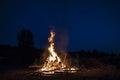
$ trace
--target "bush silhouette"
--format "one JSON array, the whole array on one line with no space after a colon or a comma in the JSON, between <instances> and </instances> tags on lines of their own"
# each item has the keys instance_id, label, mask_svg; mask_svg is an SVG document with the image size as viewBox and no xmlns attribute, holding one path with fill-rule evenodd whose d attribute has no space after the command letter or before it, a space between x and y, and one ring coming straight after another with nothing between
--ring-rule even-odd
<instances>
[{"instance_id":1,"label":"bush silhouette","mask_svg":"<svg viewBox=\"0 0 120 80\"><path fill-rule=\"evenodd\" d=\"M34 47L34 44L33 35L31 31L26 29L24 29L20 31L17 36L18 44L19 47Z\"/></svg>"}]
</instances>

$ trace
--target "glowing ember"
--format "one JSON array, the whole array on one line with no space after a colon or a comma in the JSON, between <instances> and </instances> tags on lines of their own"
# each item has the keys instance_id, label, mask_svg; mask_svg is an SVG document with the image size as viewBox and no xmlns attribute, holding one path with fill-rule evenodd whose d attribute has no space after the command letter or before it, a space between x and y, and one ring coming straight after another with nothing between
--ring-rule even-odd
<instances>
[{"instance_id":1,"label":"glowing ember","mask_svg":"<svg viewBox=\"0 0 120 80\"><path fill-rule=\"evenodd\" d=\"M55 32L51 31L50 33L50 37L48 38L49 44L48 48L49 54L49 55L46 60L46 61L43 66L40 70L41 71L46 74L49 74L50 71L50 74L53 74L55 72L63 72L67 70L71 71L70 70L72 71L77 69L73 68L67 68L67 66L62 62L60 58L57 54L57 52L55 52L54 43ZM48 73L46 73L47 71Z\"/></svg>"}]
</instances>

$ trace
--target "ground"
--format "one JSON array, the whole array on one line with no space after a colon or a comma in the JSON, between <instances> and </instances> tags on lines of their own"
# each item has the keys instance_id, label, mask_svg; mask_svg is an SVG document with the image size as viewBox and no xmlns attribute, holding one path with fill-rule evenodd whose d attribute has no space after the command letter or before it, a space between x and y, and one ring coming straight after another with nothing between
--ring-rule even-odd
<instances>
[{"instance_id":1,"label":"ground","mask_svg":"<svg viewBox=\"0 0 120 80\"><path fill-rule=\"evenodd\" d=\"M36 71L35 69L27 68L14 69L0 72L0 80L120 80L120 70L115 68L115 67L110 65L108 66L101 67L97 68L99 67L95 68L83 68L78 71L79 72L73 73L64 73L52 75L44 75L40 73L34 71Z\"/></svg>"}]
</instances>

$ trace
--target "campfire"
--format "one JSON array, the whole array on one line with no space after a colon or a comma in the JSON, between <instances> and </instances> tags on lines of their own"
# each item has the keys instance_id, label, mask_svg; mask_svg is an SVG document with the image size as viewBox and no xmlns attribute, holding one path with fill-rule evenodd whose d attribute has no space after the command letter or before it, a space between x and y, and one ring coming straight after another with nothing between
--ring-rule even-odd
<instances>
[{"instance_id":1,"label":"campfire","mask_svg":"<svg viewBox=\"0 0 120 80\"><path fill-rule=\"evenodd\" d=\"M60 59L62 58L60 58L55 50L54 37L55 39L55 32L53 31L50 32L50 37L48 39L49 45L47 49L48 49L49 55L46 59L46 60L43 65L42 68L38 69L40 70L37 70L45 74L53 74L57 72L76 72L76 70L79 70L77 68L73 67L67 67L69 66L64 63L66 62Z\"/></svg>"}]
</instances>

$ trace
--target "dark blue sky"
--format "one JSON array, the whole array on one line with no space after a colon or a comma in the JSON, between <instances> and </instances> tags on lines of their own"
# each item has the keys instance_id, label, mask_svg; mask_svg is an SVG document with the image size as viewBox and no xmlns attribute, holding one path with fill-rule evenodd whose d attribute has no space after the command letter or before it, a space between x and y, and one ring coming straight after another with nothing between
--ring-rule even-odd
<instances>
[{"instance_id":1,"label":"dark blue sky","mask_svg":"<svg viewBox=\"0 0 120 80\"><path fill-rule=\"evenodd\" d=\"M47 43L47 39L49 36L49 30L50 30L49 26L54 25L55 29L58 34L58 36L62 36L63 35L64 36L59 38L63 38L61 43L60 39L57 40L57 44L65 44L62 42L68 43L67 48L67 50L72 51L78 51L82 49L89 50L97 49L101 51L115 51L120 52L120 1L118 0L1 0L0 3L0 44L11 45L17 45L16 35L21 29L26 28L24 29L29 29L33 32L34 36L35 46L39 48L44 47Z\"/></svg>"}]
</instances>

